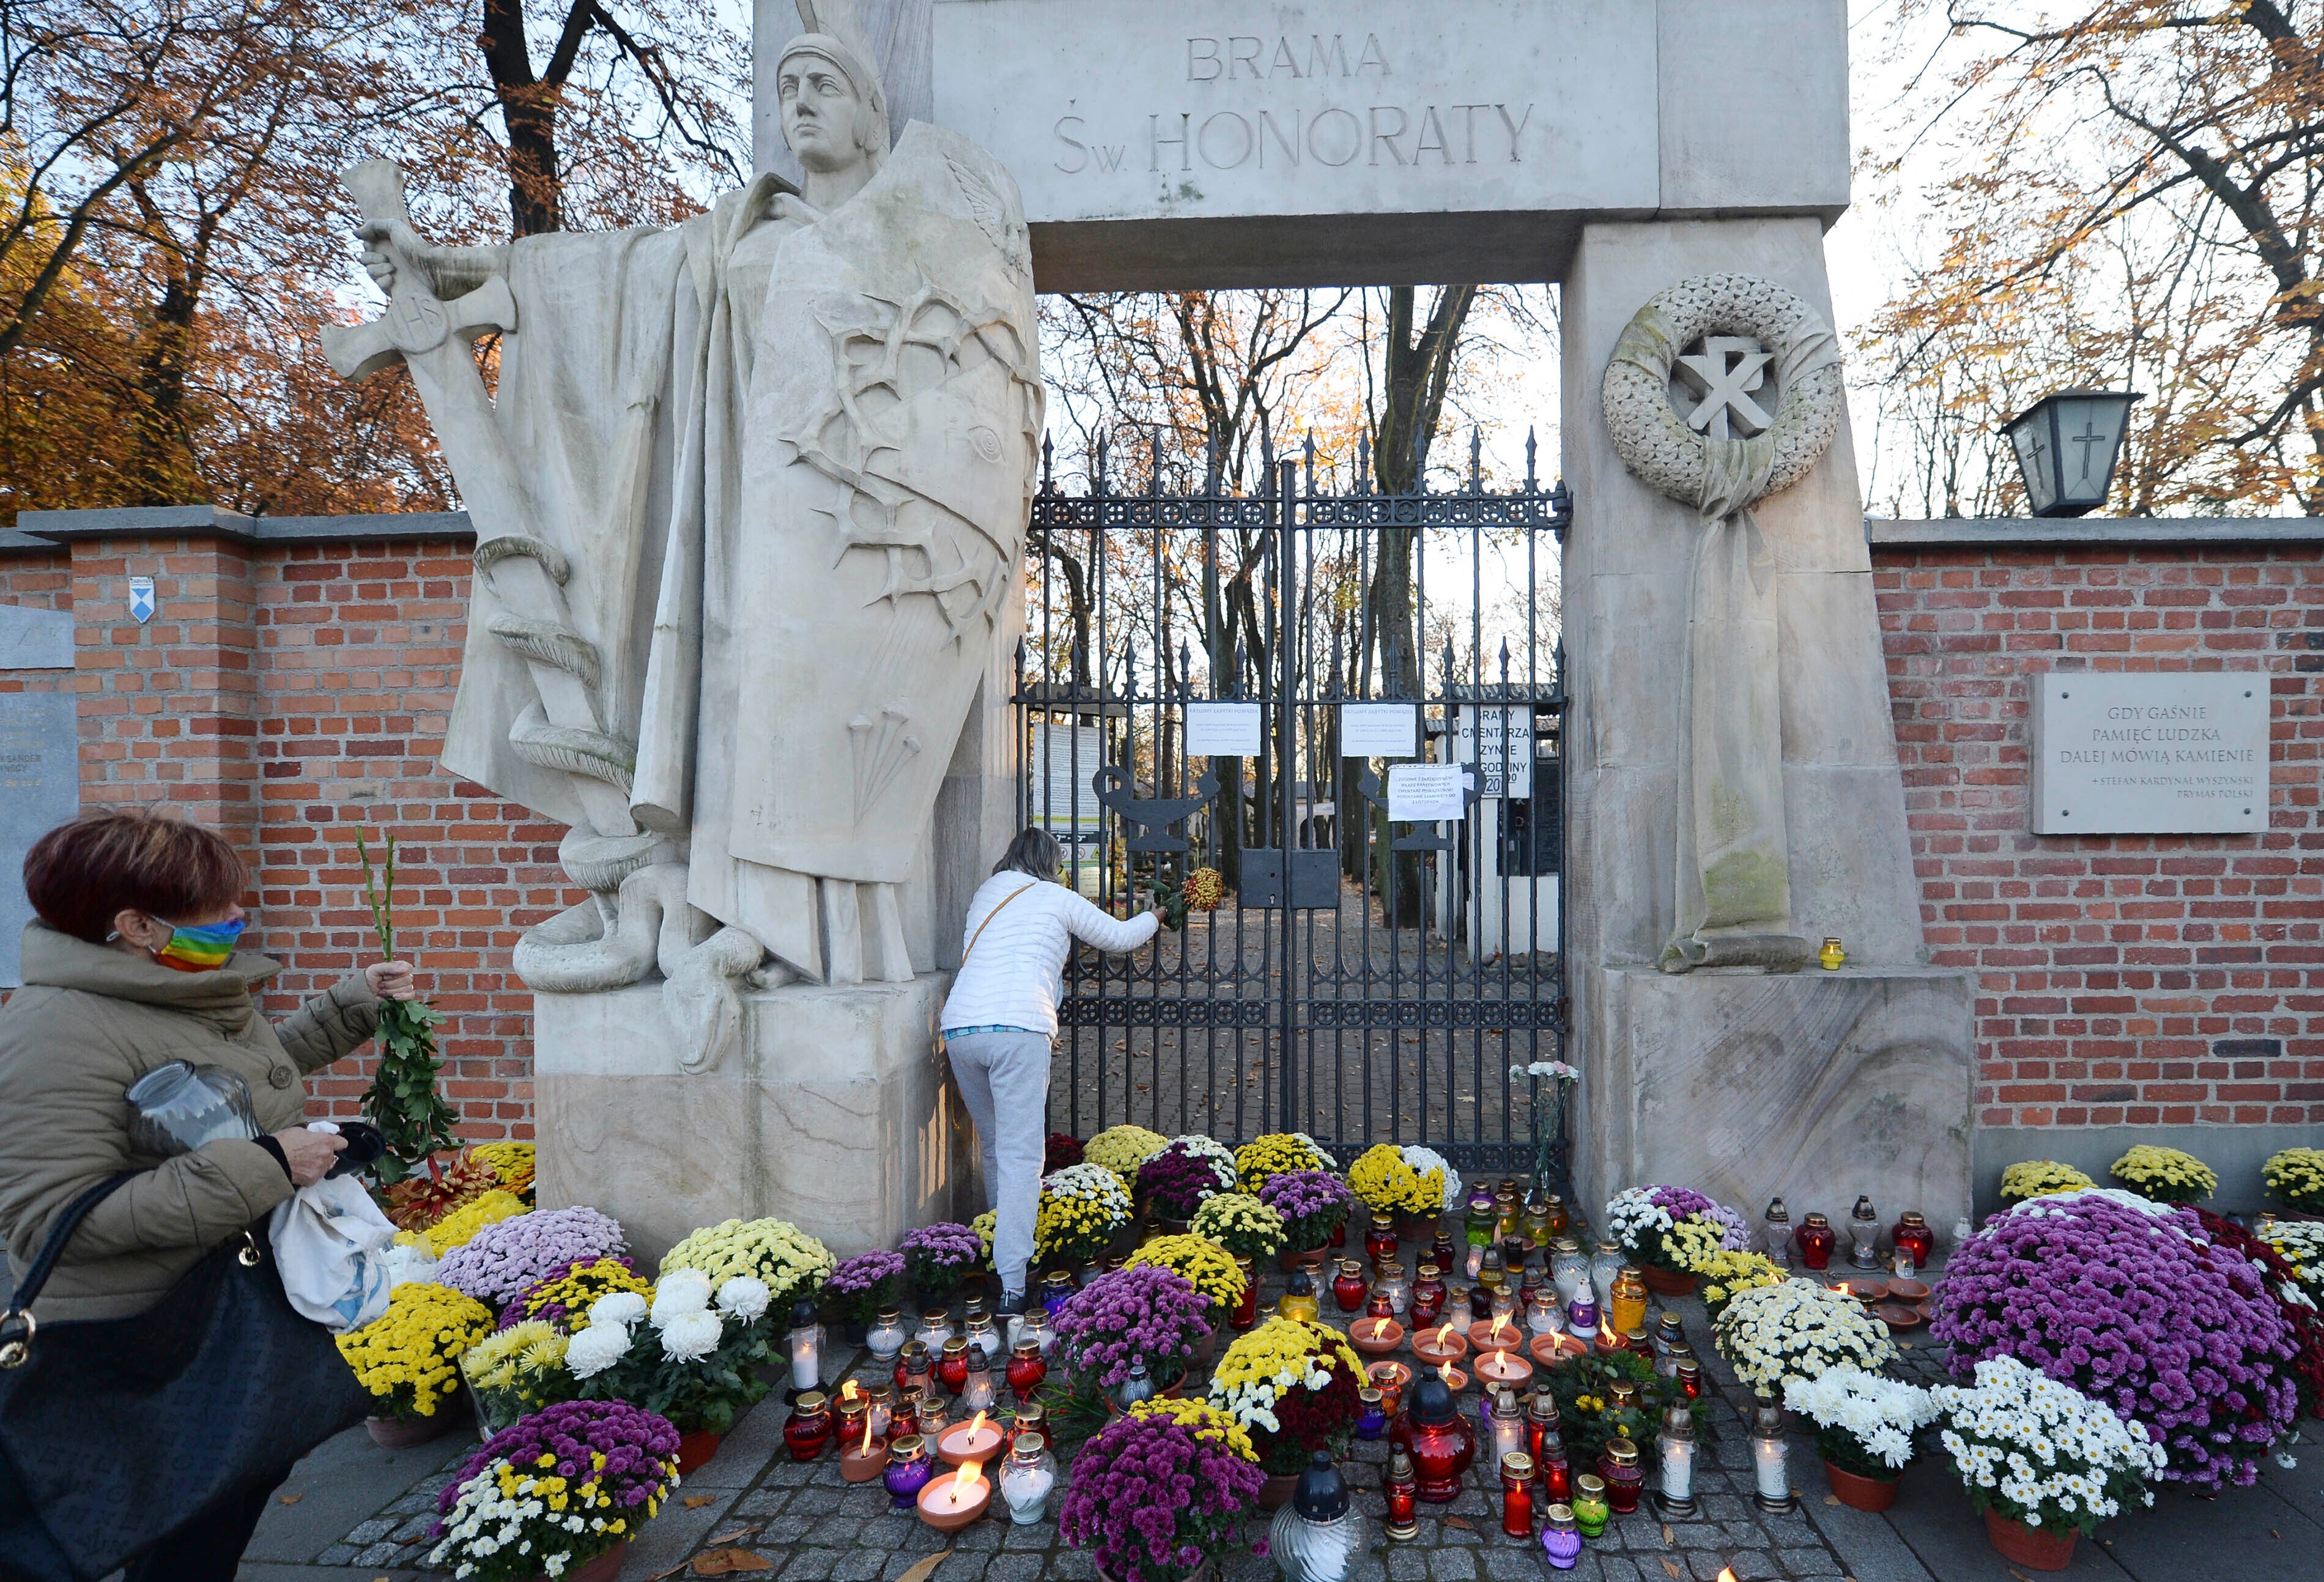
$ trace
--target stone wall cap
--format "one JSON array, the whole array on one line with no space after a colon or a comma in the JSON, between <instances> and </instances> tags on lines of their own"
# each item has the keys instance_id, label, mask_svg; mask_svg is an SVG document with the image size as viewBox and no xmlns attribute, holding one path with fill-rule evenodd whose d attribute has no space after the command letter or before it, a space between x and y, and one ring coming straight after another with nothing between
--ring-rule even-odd
<instances>
[{"instance_id":1,"label":"stone wall cap","mask_svg":"<svg viewBox=\"0 0 2324 1582\"><path fill-rule=\"evenodd\" d=\"M207 504L20 512L15 530L0 530L0 550L52 548L73 540L185 533L223 537L254 545L282 547L398 539L472 540L475 530L466 511L356 513L335 515L253 516Z\"/></svg>"},{"instance_id":2,"label":"stone wall cap","mask_svg":"<svg viewBox=\"0 0 2324 1582\"><path fill-rule=\"evenodd\" d=\"M2324 517L2084 518L2024 518L1911 520L1866 519L1867 541L1873 548L1997 546L2061 544L2099 546L2120 545L2200 545L2324 541Z\"/></svg>"}]
</instances>

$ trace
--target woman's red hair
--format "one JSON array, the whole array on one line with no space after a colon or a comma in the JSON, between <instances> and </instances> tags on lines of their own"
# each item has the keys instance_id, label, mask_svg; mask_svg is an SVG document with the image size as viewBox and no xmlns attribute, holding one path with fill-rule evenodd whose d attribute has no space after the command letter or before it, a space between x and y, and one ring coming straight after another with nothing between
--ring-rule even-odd
<instances>
[{"instance_id":1,"label":"woman's red hair","mask_svg":"<svg viewBox=\"0 0 2324 1582\"><path fill-rule=\"evenodd\" d=\"M119 911L131 909L175 922L219 913L239 900L249 885L248 869L228 842L210 828L157 813L142 810L94 815L51 829L34 843L24 861L23 874L28 900L42 919L54 928L92 943L105 941Z\"/></svg>"}]
</instances>

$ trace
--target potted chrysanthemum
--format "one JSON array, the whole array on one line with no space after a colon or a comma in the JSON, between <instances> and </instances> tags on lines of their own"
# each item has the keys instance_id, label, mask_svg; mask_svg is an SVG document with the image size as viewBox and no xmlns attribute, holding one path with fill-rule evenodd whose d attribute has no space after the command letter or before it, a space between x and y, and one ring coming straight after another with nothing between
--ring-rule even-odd
<instances>
[{"instance_id":1,"label":"potted chrysanthemum","mask_svg":"<svg viewBox=\"0 0 2324 1582\"><path fill-rule=\"evenodd\" d=\"M1207 1198L1197 1210L1189 1226L1192 1235L1214 1242L1236 1258L1254 1261L1276 1255L1285 1250L1286 1230L1284 1217L1255 1197L1239 1192L1221 1192ZM1320 1261L1321 1249L1314 1255Z\"/></svg>"},{"instance_id":2,"label":"potted chrysanthemum","mask_svg":"<svg viewBox=\"0 0 2324 1582\"><path fill-rule=\"evenodd\" d=\"M1041 1181L1035 1226L1036 1254L1050 1266L1084 1265L1100 1257L1131 1223L1132 1198L1120 1178L1105 1166L1086 1162L1047 1174Z\"/></svg>"},{"instance_id":3,"label":"potted chrysanthemum","mask_svg":"<svg viewBox=\"0 0 2324 1582\"><path fill-rule=\"evenodd\" d=\"M578 1207L517 1215L484 1226L475 1235L443 1256L434 1274L438 1282L457 1289L498 1310L541 1280L560 1275L575 1264L622 1254L628 1250L625 1235L618 1222L591 1207Z\"/></svg>"},{"instance_id":4,"label":"potted chrysanthemum","mask_svg":"<svg viewBox=\"0 0 2324 1582\"><path fill-rule=\"evenodd\" d=\"M1698 1267L1715 1251L1747 1251L1749 1238L1740 1216L1696 1190L1666 1185L1624 1189L1607 1204L1608 1235L1621 1249L1627 1260L1639 1267L1648 1288L1663 1295L1692 1295L1700 1281Z\"/></svg>"},{"instance_id":5,"label":"potted chrysanthemum","mask_svg":"<svg viewBox=\"0 0 2324 1582\"><path fill-rule=\"evenodd\" d=\"M445 1407L460 1391L459 1360L466 1348L493 1332L495 1322L491 1309L467 1295L441 1284L409 1281L392 1291L386 1312L371 1323L335 1337L338 1350L379 1406L365 1426L373 1439L386 1448L401 1448L428 1441L442 1434L456 1418Z\"/></svg>"},{"instance_id":6,"label":"potted chrysanthemum","mask_svg":"<svg viewBox=\"0 0 2324 1582\"><path fill-rule=\"evenodd\" d=\"M2292 1146L2272 1154L2263 1164L2263 1180L2268 1189L2292 1213L2324 1216L2324 1150Z\"/></svg>"},{"instance_id":7,"label":"potted chrysanthemum","mask_svg":"<svg viewBox=\"0 0 2324 1582\"><path fill-rule=\"evenodd\" d=\"M2011 1164L2004 1170L1997 1192L2004 1204L2012 1204L2042 1196L2082 1190L2096 1184L2085 1173L2070 1165L2049 1160L2028 1160Z\"/></svg>"},{"instance_id":8,"label":"potted chrysanthemum","mask_svg":"<svg viewBox=\"0 0 2324 1582\"><path fill-rule=\"evenodd\" d=\"M1092 1424L1118 1407L1120 1393L1141 1372L1157 1395L1176 1395L1210 1333L1204 1316L1207 1304L1182 1275L1160 1266L1136 1266L1108 1272L1067 1298L1057 1315L1056 1353L1067 1378L1058 1403L1076 1420Z\"/></svg>"},{"instance_id":9,"label":"potted chrysanthemum","mask_svg":"<svg viewBox=\"0 0 2324 1582\"><path fill-rule=\"evenodd\" d=\"M1319 1169L1289 1171L1271 1178L1259 1189L1259 1200L1282 1217L1285 1226L1285 1250L1290 1254L1321 1253L1338 1237L1356 1201L1355 1193L1337 1177Z\"/></svg>"},{"instance_id":10,"label":"potted chrysanthemum","mask_svg":"<svg viewBox=\"0 0 2324 1582\"><path fill-rule=\"evenodd\" d=\"M1393 1215L1408 1232L1433 1226L1448 1202L1446 1169L1419 1170L1406 1158L1406 1151L1385 1143L1364 1151L1350 1167L1348 1183L1354 1196L1377 1214Z\"/></svg>"},{"instance_id":11,"label":"potted chrysanthemum","mask_svg":"<svg viewBox=\"0 0 2324 1582\"><path fill-rule=\"evenodd\" d=\"M1989 1540L2005 1559L2036 1569L2061 1570L2070 1565L2077 1538L2133 1501L2151 1506L2154 1498L2146 1479L2161 1471L2167 1457L2138 1421L2120 1419L2105 1405L2011 1357L1998 1356L1977 1364L1974 1386L1938 1386L1930 1392L1945 1422L1941 1437L1974 1506L1985 1515Z\"/></svg>"},{"instance_id":12,"label":"potted chrysanthemum","mask_svg":"<svg viewBox=\"0 0 2324 1582\"><path fill-rule=\"evenodd\" d=\"M2134 1144L2110 1166L2110 1176L2126 1189L2155 1202L2174 1205L2197 1203L2211 1196L2218 1188L2217 1173L2195 1156L2180 1150L2149 1144Z\"/></svg>"},{"instance_id":13,"label":"potted chrysanthemum","mask_svg":"<svg viewBox=\"0 0 2324 1582\"><path fill-rule=\"evenodd\" d=\"M774 1359L769 1286L752 1274L731 1275L714 1287L708 1275L696 1269L678 1269L663 1274L650 1300L629 1292L602 1298L591 1308L589 1324L571 1336L564 1359L581 1399L630 1401L670 1420L683 1435L678 1457L686 1466L697 1468L712 1458L739 1414L769 1392L761 1370Z\"/></svg>"},{"instance_id":14,"label":"potted chrysanthemum","mask_svg":"<svg viewBox=\"0 0 2324 1582\"><path fill-rule=\"evenodd\" d=\"M716 1226L696 1230L673 1246L660 1260L659 1272L665 1277L677 1269L696 1269L706 1275L715 1288L735 1276L748 1276L765 1283L772 1310L785 1315L800 1298L815 1299L837 1261L823 1242L780 1218L748 1220L730 1219Z\"/></svg>"},{"instance_id":15,"label":"potted chrysanthemum","mask_svg":"<svg viewBox=\"0 0 2324 1582\"><path fill-rule=\"evenodd\" d=\"M591 1309L599 1298L624 1291L650 1298L653 1285L635 1272L628 1255L609 1255L576 1263L530 1285L503 1309L499 1322L503 1329L530 1319L546 1322L567 1332L586 1323Z\"/></svg>"},{"instance_id":16,"label":"potted chrysanthemum","mask_svg":"<svg viewBox=\"0 0 2324 1582\"><path fill-rule=\"evenodd\" d=\"M465 1582L529 1582L551 1577L565 1582L611 1582L619 1575L630 1541L678 1485L678 1431L666 1419L622 1401L573 1401L550 1405L493 1436L440 1493L430 1564L448 1568Z\"/></svg>"},{"instance_id":17,"label":"potted chrysanthemum","mask_svg":"<svg viewBox=\"0 0 2324 1582\"><path fill-rule=\"evenodd\" d=\"M1836 1367L1849 1366L1871 1373L1898 1355L1888 1328L1847 1291L1794 1278L1778 1284L1743 1291L1732 1296L1713 1327L1713 1343L1744 1383L1766 1393L1779 1393L1794 1379L1813 1379Z\"/></svg>"},{"instance_id":18,"label":"potted chrysanthemum","mask_svg":"<svg viewBox=\"0 0 2324 1582\"><path fill-rule=\"evenodd\" d=\"M1183 1235L1200 1205L1211 1196L1235 1189L1237 1179L1232 1156L1208 1139L1176 1138L1139 1167L1136 1191L1166 1232ZM1197 1141L1208 1147L1195 1146Z\"/></svg>"},{"instance_id":19,"label":"potted chrysanthemum","mask_svg":"<svg viewBox=\"0 0 2324 1582\"><path fill-rule=\"evenodd\" d=\"M876 1249L840 1262L824 1284L823 1297L833 1316L844 1327L849 1344L862 1344L868 1328L881 1309L899 1303L907 1271L906 1259L897 1252Z\"/></svg>"},{"instance_id":20,"label":"potted chrysanthemum","mask_svg":"<svg viewBox=\"0 0 2324 1582\"><path fill-rule=\"evenodd\" d=\"M1784 1385L1784 1404L1816 1423L1815 1446L1834 1496L1846 1505L1868 1512L1885 1511L1894 1503L1903 1470L1914 1457L1915 1431L1936 1420L1936 1408L1927 1391L1850 1366L1839 1366L1811 1379L1792 1379Z\"/></svg>"},{"instance_id":21,"label":"potted chrysanthemum","mask_svg":"<svg viewBox=\"0 0 2324 1582\"><path fill-rule=\"evenodd\" d=\"M924 1306L940 1304L947 1300L979 1266L984 1258L983 1243L972 1227L950 1221L940 1221L908 1231L899 1248L917 1297Z\"/></svg>"},{"instance_id":22,"label":"potted chrysanthemum","mask_svg":"<svg viewBox=\"0 0 2324 1582\"><path fill-rule=\"evenodd\" d=\"M487 1436L512 1424L524 1415L575 1395L577 1386L564 1363L570 1337L552 1323L532 1318L487 1335L466 1347L460 1359L460 1369L481 1429Z\"/></svg>"},{"instance_id":23,"label":"potted chrysanthemum","mask_svg":"<svg viewBox=\"0 0 2324 1582\"><path fill-rule=\"evenodd\" d=\"M1214 1336L1242 1300L1249 1281L1233 1254L1219 1244L1197 1235L1156 1236L1140 1246L1125 1261L1125 1267L1154 1266L1172 1270L1185 1279L1208 1304L1208 1320ZM1213 1355L1207 1345L1200 1355L1205 1362Z\"/></svg>"},{"instance_id":24,"label":"potted chrysanthemum","mask_svg":"<svg viewBox=\"0 0 2324 1582\"><path fill-rule=\"evenodd\" d=\"M1113 1171L1126 1189L1135 1185L1139 1168L1149 1158L1164 1150L1171 1140L1153 1132L1129 1124L1106 1128L1090 1138L1084 1146L1082 1161Z\"/></svg>"},{"instance_id":25,"label":"potted chrysanthemum","mask_svg":"<svg viewBox=\"0 0 2324 1582\"><path fill-rule=\"evenodd\" d=\"M1315 1322L1277 1316L1237 1339L1222 1355L1210 1382L1209 1401L1248 1431L1268 1480L1259 1497L1264 1509L1281 1506L1317 1449L1342 1458L1361 1406L1357 1393L1366 1374L1361 1359L1339 1332Z\"/></svg>"},{"instance_id":26,"label":"potted chrysanthemum","mask_svg":"<svg viewBox=\"0 0 2324 1582\"><path fill-rule=\"evenodd\" d=\"M1234 1152L1234 1160L1242 1192L1257 1196L1267 1182L1280 1174L1307 1170L1331 1171L1336 1169L1336 1162L1313 1138L1303 1133L1277 1133L1260 1135Z\"/></svg>"},{"instance_id":27,"label":"potted chrysanthemum","mask_svg":"<svg viewBox=\"0 0 2324 1582\"><path fill-rule=\"evenodd\" d=\"M1090 1552L1102 1582L1193 1582L1213 1576L1219 1560L1240 1544L1242 1522L1259 1494L1262 1479L1249 1434L1226 1414L1198 1402L1148 1402L1133 1407L1087 1441L1075 1455L1058 1522L1059 1533L1074 1547Z\"/></svg>"}]
</instances>

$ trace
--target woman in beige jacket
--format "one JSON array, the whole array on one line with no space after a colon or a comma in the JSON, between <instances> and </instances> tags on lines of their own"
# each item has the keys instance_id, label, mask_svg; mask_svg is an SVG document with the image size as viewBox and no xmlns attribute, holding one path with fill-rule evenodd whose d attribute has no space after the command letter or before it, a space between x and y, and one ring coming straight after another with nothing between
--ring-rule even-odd
<instances>
[{"instance_id":1,"label":"woman in beige jacket","mask_svg":"<svg viewBox=\"0 0 2324 1582\"><path fill-rule=\"evenodd\" d=\"M101 1201L70 1238L32 1313L42 1322L122 1318L151 1307L210 1249L263 1219L297 1188L322 1178L343 1144L338 1137L303 1130L304 1076L351 1052L374 1034L379 998L413 995L410 967L385 963L347 976L275 1025L260 1016L252 991L281 969L268 957L233 949L249 874L229 845L212 830L161 816L134 813L100 815L50 831L25 859L25 889L38 917L23 934L22 985L0 1009L0 1223L14 1279L20 1279L58 1216L88 1189L124 1171L136 1177ZM168 1159L140 1152L130 1141L127 1088L157 1066L177 1059L233 1070L247 1082L263 1136L254 1141L224 1138ZM217 1510L129 1566L126 1582L230 1580L269 1492L259 1488L229 1510Z\"/></svg>"}]
</instances>

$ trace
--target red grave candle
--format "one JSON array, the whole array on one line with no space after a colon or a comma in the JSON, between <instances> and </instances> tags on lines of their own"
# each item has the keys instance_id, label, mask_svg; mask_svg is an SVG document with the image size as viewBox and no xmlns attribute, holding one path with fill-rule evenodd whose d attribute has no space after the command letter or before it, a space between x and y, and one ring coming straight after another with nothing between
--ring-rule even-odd
<instances>
[{"instance_id":1,"label":"red grave candle","mask_svg":"<svg viewBox=\"0 0 2324 1582\"><path fill-rule=\"evenodd\" d=\"M1916 1211L1905 1211L1891 1232L1893 1244L1898 1250L1909 1252L1915 1271L1926 1268L1933 1254L1935 1238L1923 1214Z\"/></svg>"},{"instance_id":2,"label":"red grave candle","mask_svg":"<svg viewBox=\"0 0 2324 1582\"><path fill-rule=\"evenodd\" d=\"M1836 1242L1828 1217L1820 1213L1809 1213L1794 1238L1799 1247L1803 1266L1812 1270L1822 1270L1828 1267Z\"/></svg>"},{"instance_id":3,"label":"red grave candle","mask_svg":"<svg viewBox=\"0 0 2324 1582\"><path fill-rule=\"evenodd\" d=\"M1333 1296L1341 1311L1347 1313L1354 1312L1363 1306L1368 1289L1368 1282L1363 1274L1361 1262L1349 1258L1340 1262L1337 1273L1332 1283Z\"/></svg>"},{"instance_id":4,"label":"red grave candle","mask_svg":"<svg viewBox=\"0 0 2324 1582\"><path fill-rule=\"evenodd\" d=\"M955 1337L945 1342L942 1358L936 1370L938 1378L947 1391L957 1396L965 1387L968 1374L967 1342L964 1337Z\"/></svg>"},{"instance_id":5,"label":"red grave candle","mask_svg":"<svg viewBox=\"0 0 2324 1582\"><path fill-rule=\"evenodd\" d=\"M1411 1392L1406 1411L1398 1418L1390 1433L1391 1444L1406 1448L1415 1469L1418 1499L1431 1503L1450 1503L1460 1494L1462 1476L1475 1459L1476 1438L1472 1425L1456 1409L1452 1392L1439 1377L1423 1376Z\"/></svg>"},{"instance_id":6,"label":"red grave candle","mask_svg":"<svg viewBox=\"0 0 2324 1582\"><path fill-rule=\"evenodd\" d=\"M798 1398L793 1412L783 1427L783 1439L789 1453L795 1461L807 1462L817 1459L833 1438L834 1427L826 1399L820 1392L806 1392Z\"/></svg>"},{"instance_id":7,"label":"red grave candle","mask_svg":"<svg viewBox=\"0 0 2324 1582\"><path fill-rule=\"evenodd\" d=\"M1047 1366L1037 1341L1020 1340L1013 1350L1003 1376L1019 1405L1027 1402L1046 1377Z\"/></svg>"}]
</instances>

